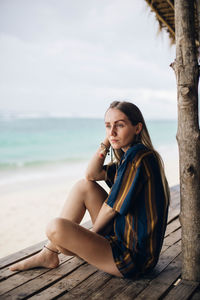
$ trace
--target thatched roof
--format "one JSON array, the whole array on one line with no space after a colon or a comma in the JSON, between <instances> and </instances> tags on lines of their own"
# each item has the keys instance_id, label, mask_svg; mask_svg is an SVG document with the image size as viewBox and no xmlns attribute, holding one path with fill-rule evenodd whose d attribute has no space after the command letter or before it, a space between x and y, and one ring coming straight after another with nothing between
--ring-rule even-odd
<instances>
[{"instance_id":1,"label":"thatched roof","mask_svg":"<svg viewBox=\"0 0 200 300\"><path fill-rule=\"evenodd\" d=\"M175 41L175 30L174 11L174 0L145 0L148 4L153 12L155 13L161 29L166 29L169 34L170 39L173 44ZM195 7L195 12L196 14L195 18L196 36L196 40L198 40L198 27L197 14L197 10ZM189 0L185 0L187 1Z\"/></svg>"}]
</instances>

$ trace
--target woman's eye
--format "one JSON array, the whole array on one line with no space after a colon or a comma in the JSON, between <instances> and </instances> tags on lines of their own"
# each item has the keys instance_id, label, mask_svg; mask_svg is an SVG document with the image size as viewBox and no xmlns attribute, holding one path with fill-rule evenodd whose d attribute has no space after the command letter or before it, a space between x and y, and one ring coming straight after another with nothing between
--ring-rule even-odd
<instances>
[{"instance_id":1,"label":"woman's eye","mask_svg":"<svg viewBox=\"0 0 200 300\"><path fill-rule=\"evenodd\" d=\"M122 124L116 124L118 125L116 126L121 128L125 126Z\"/></svg>"},{"instance_id":2,"label":"woman's eye","mask_svg":"<svg viewBox=\"0 0 200 300\"><path fill-rule=\"evenodd\" d=\"M109 124L106 124L105 126L108 130L111 126Z\"/></svg>"}]
</instances>

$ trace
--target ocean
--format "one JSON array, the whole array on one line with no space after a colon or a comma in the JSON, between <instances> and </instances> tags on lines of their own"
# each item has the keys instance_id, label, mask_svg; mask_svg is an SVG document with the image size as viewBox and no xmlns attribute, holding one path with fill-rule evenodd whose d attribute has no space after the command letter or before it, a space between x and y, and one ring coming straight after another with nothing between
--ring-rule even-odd
<instances>
[{"instance_id":1,"label":"ocean","mask_svg":"<svg viewBox=\"0 0 200 300\"><path fill-rule=\"evenodd\" d=\"M96 150L105 135L104 119L80 118L68 118L32 116L33 117L21 116L13 116L9 117L5 115L0 115L0 175L12 172L22 171L28 169L35 170L44 166L49 166L67 164L71 166L81 163L87 162ZM176 120L148 120L146 123L155 148L162 154L172 153L173 149L177 149L176 134L177 128L177 124ZM5 182L6 178L2 175L1 178Z\"/></svg>"}]
</instances>

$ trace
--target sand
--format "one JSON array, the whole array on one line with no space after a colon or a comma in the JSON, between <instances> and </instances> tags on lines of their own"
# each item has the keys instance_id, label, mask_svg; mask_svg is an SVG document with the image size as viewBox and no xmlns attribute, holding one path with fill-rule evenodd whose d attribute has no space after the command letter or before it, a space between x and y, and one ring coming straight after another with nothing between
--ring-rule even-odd
<instances>
[{"instance_id":1,"label":"sand","mask_svg":"<svg viewBox=\"0 0 200 300\"><path fill-rule=\"evenodd\" d=\"M44 167L39 169L33 168L26 171L17 171L10 173L0 173L0 201L1 205L0 216L1 223L0 230L0 258L8 255L46 239L45 232L46 225L50 220L58 215L70 190L76 181L83 178L87 163L81 163L74 165ZM165 163L166 173L170 187L179 183L178 158L177 151L170 153L163 153L162 156ZM90 218L87 213L83 221L84 222Z\"/></svg>"}]
</instances>

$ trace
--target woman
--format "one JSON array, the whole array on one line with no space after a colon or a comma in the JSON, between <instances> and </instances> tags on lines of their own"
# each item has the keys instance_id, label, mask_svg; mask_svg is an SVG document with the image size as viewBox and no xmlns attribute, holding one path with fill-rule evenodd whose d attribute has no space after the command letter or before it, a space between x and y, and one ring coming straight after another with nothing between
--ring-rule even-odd
<instances>
[{"instance_id":1,"label":"woman","mask_svg":"<svg viewBox=\"0 0 200 300\"><path fill-rule=\"evenodd\" d=\"M130 278L143 274L149 271L156 265L162 245L167 219L169 200L169 190L161 158L153 147L142 115L139 109L133 103L114 101L106 112L105 117L106 137L89 164L86 173L86 178L78 182L71 191L59 218L54 219L48 224L46 232L49 241L39 253L12 266L10 270L23 270L40 266L50 268L56 268L59 264L58 252L80 257L89 263L106 272L119 277ZM79 225L87 209L89 211L93 225L92 231ZM110 145L114 152L115 160L108 165L104 165L105 157L109 151ZM96 181L105 180L111 189L109 195Z\"/></svg>"}]
</instances>

